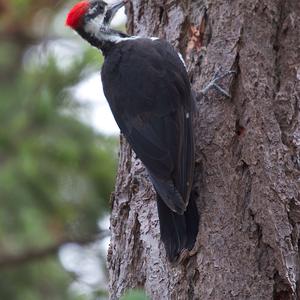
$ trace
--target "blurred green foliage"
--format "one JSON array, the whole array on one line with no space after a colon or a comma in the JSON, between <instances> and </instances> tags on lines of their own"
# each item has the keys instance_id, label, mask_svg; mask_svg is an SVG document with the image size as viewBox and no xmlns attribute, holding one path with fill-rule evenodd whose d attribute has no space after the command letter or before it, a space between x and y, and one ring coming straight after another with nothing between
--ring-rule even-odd
<instances>
[{"instance_id":1,"label":"blurred green foliage","mask_svg":"<svg viewBox=\"0 0 300 300\"><path fill-rule=\"evenodd\" d=\"M137 289L135 290L130 290L126 293L125 294L120 300L149 300L149 299L146 295L142 290Z\"/></svg>"},{"instance_id":2,"label":"blurred green foliage","mask_svg":"<svg viewBox=\"0 0 300 300\"><path fill-rule=\"evenodd\" d=\"M91 239L99 232L97 221L108 209L109 198L113 187L116 169L117 145L116 137L108 137L101 135L79 120L77 116L83 108L73 98L70 88L79 82L92 71L100 68L101 58L97 50L87 48L71 61L66 68L54 55L47 53L49 44L69 37L57 35L49 30L37 35L33 22L38 17L45 16L43 21L49 23L48 30L53 19L66 3L62 1L28 0L0 1L0 121L0 251L0 299L19 300L52 300L85 299L69 291L69 284L74 280L63 268L58 259L56 246L60 246L69 241L83 241ZM32 46L42 45L39 51Z\"/></svg>"}]
</instances>

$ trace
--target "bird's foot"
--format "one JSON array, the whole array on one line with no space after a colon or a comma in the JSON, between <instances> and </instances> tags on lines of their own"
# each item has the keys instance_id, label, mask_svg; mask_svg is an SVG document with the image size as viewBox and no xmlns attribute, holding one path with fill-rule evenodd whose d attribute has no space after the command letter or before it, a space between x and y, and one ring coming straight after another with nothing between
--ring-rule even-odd
<instances>
[{"instance_id":1,"label":"bird's foot","mask_svg":"<svg viewBox=\"0 0 300 300\"><path fill-rule=\"evenodd\" d=\"M206 95L209 90L213 88L215 89L223 95L224 95L229 98L231 98L231 95L218 84L218 81L232 74L236 74L237 72L233 70L228 71L222 74L220 74L220 67L215 74L211 82L204 88L200 91L200 94Z\"/></svg>"}]
</instances>

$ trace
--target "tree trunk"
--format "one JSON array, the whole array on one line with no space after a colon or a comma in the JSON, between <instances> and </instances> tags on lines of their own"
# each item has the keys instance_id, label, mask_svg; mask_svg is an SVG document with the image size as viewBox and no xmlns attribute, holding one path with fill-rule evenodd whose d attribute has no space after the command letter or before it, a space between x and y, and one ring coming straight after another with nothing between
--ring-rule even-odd
<instances>
[{"instance_id":1,"label":"tree trunk","mask_svg":"<svg viewBox=\"0 0 300 300\"><path fill-rule=\"evenodd\" d=\"M143 287L151 299L205 299L209 300L232 299L272 299L279 300L300 299L299 281L300 179L300 103L300 0L261 0L257 1L197 0L184 1L166 0L132 0L128 10L128 32L142 36L158 36L171 42L184 56L194 91L198 94L196 106L197 114L195 122L196 157L195 185L199 193L198 206L201 217L196 254L187 261L173 267L166 259L164 248L160 240L159 226L154 191L142 163L134 156L125 140L121 138L120 162L117 182L112 204L111 226L112 236L108 259L111 299L118 299L128 288ZM232 94L232 99L226 99L215 91L210 91L207 97L201 97L199 92L212 78L214 73L220 66L223 71L234 69L238 73L233 79L227 78L222 81L222 86Z\"/></svg>"}]
</instances>

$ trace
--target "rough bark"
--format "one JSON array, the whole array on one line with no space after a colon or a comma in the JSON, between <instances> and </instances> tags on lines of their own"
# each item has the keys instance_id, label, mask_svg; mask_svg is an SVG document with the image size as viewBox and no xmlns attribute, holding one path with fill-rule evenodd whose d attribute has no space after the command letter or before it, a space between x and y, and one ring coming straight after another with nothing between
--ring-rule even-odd
<instances>
[{"instance_id":1,"label":"rough bark","mask_svg":"<svg viewBox=\"0 0 300 300\"><path fill-rule=\"evenodd\" d=\"M225 79L222 83L233 95L229 101L212 90L207 98L198 95L196 125L196 164L195 183L199 193L198 205L201 218L196 254L183 264L172 266L167 262L160 238L154 192L143 166L131 151L125 140L121 139L120 161L116 189L112 201L111 231L112 236L108 259L111 299L118 299L126 289L140 286L144 288L151 299L273 299L277 300L300 299L299 280L300 180L300 30L300 0L261 0L257 1L195 0L186 1L162 0L133 0L127 12L129 17L128 28L134 35L163 37L172 43L185 57L193 88L197 93L211 79L218 66L225 70L235 69L239 72L233 80Z\"/></svg>"}]
</instances>

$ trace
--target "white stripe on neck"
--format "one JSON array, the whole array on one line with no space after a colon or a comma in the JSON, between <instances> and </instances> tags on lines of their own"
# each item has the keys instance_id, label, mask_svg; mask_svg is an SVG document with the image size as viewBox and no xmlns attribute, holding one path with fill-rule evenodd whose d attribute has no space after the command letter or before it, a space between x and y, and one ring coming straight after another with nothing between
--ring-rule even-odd
<instances>
[{"instance_id":1,"label":"white stripe on neck","mask_svg":"<svg viewBox=\"0 0 300 300\"><path fill-rule=\"evenodd\" d=\"M88 32L94 35L95 37L101 41L109 41L113 43L121 43L119 42L134 40L143 38L139 36L135 36L123 37L117 34L118 33L112 35L112 34L107 33L99 28L99 24L102 24L103 20L103 15L100 15L86 24L85 29ZM186 65L184 60L180 52L177 52L177 53L185 68L186 68ZM153 41L160 39L157 37L145 37Z\"/></svg>"},{"instance_id":2,"label":"white stripe on neck","mask_svg":"<svg viewBox=\"0 0 300 300\"><path fill-rule=\"evenodd\" d=\"M125 41L126 41L134 40L139 39L143 37L138 36L122 37L118 35L106 35L105 39L102 33L102 35L101 36L103 40L112 41L110 42L119 43ZM187 69L186 64L181 53L179 52L177 52L177 53L185 68ZM153 41L160 39L156 37L146 37L147 39L151 39Z\"/></svg>"},{"instance_id":3,"label":"white stripe on neck","mask_svg":"<svg viewBox=\"0 0 300 300\"><path fill-rule=\"evenodd\" d=\"M117 43L124 41L133 40L139 39L144 37L136 36L131 36L129 37L119 37L118 41L117 39L116 42ZM151 39L153 41L160 39L156 37L146 37L147 39Z\"/></svg>"},{"instance_id":4,"label":"white stripe on neck","mask_svg":"<svg viewBox=\"0 0 300 300\"><path fill-rule=\"evenodd\" d=\"M142 38L138 36L122 37L116 33L117 34L110 34L108 31L107 33L102 29L101 31L101 26L98 25L103 23L104 15L100 15L95 18L89 21L85 26L85 31L93 35L100 41L109 41L115 43L119 43L123 41L134 40ZM150 39L153 41L158 40L156 39L160 39L156 37L152 37L148 39Z\"/></svg>"}]
</instances>

